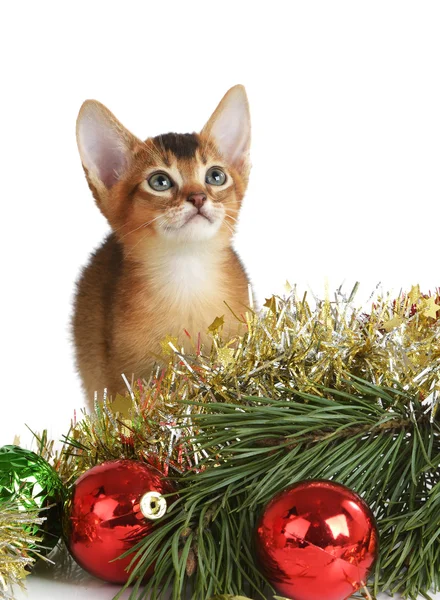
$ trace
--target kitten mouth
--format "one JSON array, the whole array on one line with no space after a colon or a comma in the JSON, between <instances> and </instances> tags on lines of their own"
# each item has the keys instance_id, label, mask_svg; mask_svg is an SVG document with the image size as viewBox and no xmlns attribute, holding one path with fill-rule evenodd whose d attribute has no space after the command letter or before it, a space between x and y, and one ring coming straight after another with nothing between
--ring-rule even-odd
<instances>
[{"instance_id":1,"label":"kitten mouth","mask_svg":"<svg viewBox=\"0 0 440 600\"><path fill-rule=\"evenodd\" d=\"M183 228L190 223L197 220L201 221L199 222L208 221L208 223L213 224L214 220L210 217L203 213L198 212L191 215L187 218L185 220L182 224L171 224L165 225L164 229L167 231L177 231Z\"/></svg>"},{"instance_id":2,"label":"kitten mouth","mask_svg":"<svg viewBox=\"0 0 440 600\"><path fill-rule=\"evenodd\" d=\"M182 226L184 226L191 222L199 217L203 219L209 221L207 222L212 223L212 219L205 214L200 211L198 211L198 212L192 215L186 220Z\"/></svg>"}]
</instances>

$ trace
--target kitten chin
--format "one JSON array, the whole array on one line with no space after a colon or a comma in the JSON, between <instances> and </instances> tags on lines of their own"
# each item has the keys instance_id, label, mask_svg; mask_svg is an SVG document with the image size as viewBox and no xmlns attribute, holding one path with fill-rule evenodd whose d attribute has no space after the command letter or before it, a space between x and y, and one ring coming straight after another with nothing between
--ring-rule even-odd
<instances>
[{"instance_id":1,"label":"kitten chin","mask_svg":"<svg viewBox=\"0 0 440 600\"><path fill-rule=\"evenodd\" d=\"M199 242L211 240L219 231L222 225L223 217L209 217L199 214L194 214L186 217L183 223L174 227L165 227L158 229L158 233L164 238L173 242Z\"/></svg>"},{"instance_id":2,"label":"kitten chin","mask_svg":"<svg viewBox=\"0 0 440 600\"><path fill-rule=\"evenodd\" d=\"M111 395L124 392L123 373L129 378L148 376L154 363L160 359L160 343L168 335L176 337L187 352L194 352L199 339L209 348L208 327L217 316L225 316L224 336L231 337L240 332L241 325L226 305L237 315L244 314L248 301L248 277L231 243L249 175L250 118L246 93L241 85L228 91L200 134L166 134L141 141L132 134L101 104L95 101L86 101L80 111L77 123L77 141L87 181L98 206L114 231L91 257L78 282L73 315L73 332L77 367L90 405L96 390L100 398L105 387Z\"/></svg>"}]
</instances>

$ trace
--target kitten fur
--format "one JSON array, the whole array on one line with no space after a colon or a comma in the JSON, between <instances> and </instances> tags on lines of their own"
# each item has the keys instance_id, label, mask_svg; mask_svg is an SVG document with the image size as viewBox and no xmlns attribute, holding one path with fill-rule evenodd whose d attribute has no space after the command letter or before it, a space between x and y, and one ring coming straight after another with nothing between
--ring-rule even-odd
<instances>
[{"instance_id":1,"label":"kitten fur","mask_svg":"<svg viewBox=\"0 0 440 600\"><path fill-rule=\"evenodd\" d=\"M192 353L200 342L210 348L207 328L217 316L225 316L224 335L231 337L237 333L239 325L224 302L238 315L243 315L249 302L248 277L231 244L239 210L247 187L249 173L250 119L245 87L238 85L228 91L200 133L184 134L169 133L141 141L127 130L104 105L94 100L87 100L81 107L77 122L77 142L87 181L99 208L110 224L112 232L91 257L78 282L74 305L73 332L77 366L89 405L92 406L95 391L101 397L105 387L111 397L126 390L121 374L129 377L147 377L161 353L160 342L168 335L177 337L179 346ZM164 191L152 188L149 182L156 172L166 176L173 186ZM213 185L206 181L207 173L214 166L226 173L226 180L220 185Z\"/></svg>"}]
</instances>

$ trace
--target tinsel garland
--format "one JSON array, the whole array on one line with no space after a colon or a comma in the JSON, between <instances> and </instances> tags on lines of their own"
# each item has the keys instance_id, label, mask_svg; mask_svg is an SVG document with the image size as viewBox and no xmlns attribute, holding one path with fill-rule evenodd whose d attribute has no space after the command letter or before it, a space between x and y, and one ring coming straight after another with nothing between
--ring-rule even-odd
<instances>
[{"instance_id":1,"label":"tinsel garland","mask_svg":"<svg viewBox=\"0 0 440 600\"><path fill-rule=\"evenodd\" d=\"M80 452L65 453L60 469L64 469L71 480L96 463L120 457L144 459L148 456L166 474L181 474L194 467L206 455L186 440L193 438L195 433L190 415L203 410L203 404L223 401L240 403L242 395L283 400L287 388L321 396L323 387L347 392L348 374L382 387L398 387L414 395L423 405L432 423L436 415L440 401L440 292L430 295L422 294L418 285L396 300L389 296L376 298L370 309L358 309L355 304L356 287L348 297L338 290L333 299L316 300L314 307L294 289L284 298L274 296L266 300L264 313L247 312L245 324L247 330L243 337L224 343L221 337L223 318L216 319L210 328L213 338L211 353L186 355L173 338L164 339L163 349L169 356L169 368L158 367L149 380L127 383L130 393L111 402L104 397L96 402L96 414L87 415L73 426L66 440ZM201 406L188 406L186 399Z\"/></svg>"},{"instance_id":2,"label":"tinsel garland","mask_svg":"<svg viewBox=\"0 0 440 600\"><path fill-rule=\"evenodd\" d=\"M251 565L236 579L222 573L225 590L218 589L197 571L203 556L210 560L225 558L201 547L190 548L186 542L194 529L201 545L203 522L221 533L229 516L239 511L249 536L256 512L277 488L295 480L299 473L306 478L321 473L315 450L323 448L332 451L334 476L363 492L362 486L375 473L397 464L398 454L392 448L408 452L408 469L402 462L402 476L396 488L416 493L406 513L406 522L388 510L393 502L379 499L375 510L382 518L381 530L389 552L379 565L387 575L379 582L388 590L400 589L406 597L415 598L418 592L427 596L430 585L440 587L440 579L434 563L440 564L440 526L435 522L440 494L440 428L438 407L440 400L440 294L422 294L417 285L406 295L376 298L370 307L359 309L355 306L355 289L348 298L339 289L334 297L310 303L293 288L286 298L274 297L267 300L262 314L247 312L244 336L225 343L221 340L222 318L216 319L210 328L213 341L211 352L196 347L193 355L185 355L172 338L165 340L162 348L170 354L168 367L158 367L148 381L131 382L127 396L114 399L98 398L95 413L73 423L61 456L56 458L57 469L67 485L93 465L113 458L135 458L152 462L180 485L182 502L172 509L169 523L139 549L140 553L150 550L153 562L160 545L186 545L186 573L161 551L163 572L176 568L172 598L180 598L185 581L196 573L193 598L206 598L210 595L243 593L239 580L250 583L250 574L259 575ZM408 543L417 541L414 531L424 535L426 566L420 557L410 565ZM337 451L347 446L351 435L363 469ZM247 546L236 555L241 564L249 562ZM160 594L161 581L152 581L153 598ZM219 505L214 490L222 486L225 494ZM233 471L235 490L225 484ZM393 550L393 537L404 545ZM301 468L291 469L295 457ZM409 435L414 446L405 447ZM130 598L141 593L136 586ZM284 455L279 466L273 460Z\"/></svg>"},{"instance_id":3,"label":"tinsel garland","mask_svg":"<svg viewBox=\"0 0 440 600\"><path fill-rule=\"evenodd\" d=\"M38 528L45 522L45 517L40 517L38 509L28 509L24 511L11 503L0 503L0 597L9 600L14 599L13 586L24 587L23 580L29 573L31 568L39 556L38 549L42 541L43 536L38 534Z\"/></svg>"}]
</instances>

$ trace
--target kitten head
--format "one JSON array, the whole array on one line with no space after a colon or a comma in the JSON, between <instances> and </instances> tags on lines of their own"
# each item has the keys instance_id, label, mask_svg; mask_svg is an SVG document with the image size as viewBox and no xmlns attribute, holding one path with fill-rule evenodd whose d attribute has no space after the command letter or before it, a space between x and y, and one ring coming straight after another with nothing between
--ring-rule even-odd
<instances>
[{"instance_id":1,"label":"kitten head","mask_svg":"<svg viewBox=\"0 0 440 600\"><path fill-rule=\"evenodd\" d=\"M243 86L237 85L228 91L200 133L184 134L170 133L141 141L127 130L106 107L96 101L88 100L82 105L77 122L77 141L87 180L99 207L109 222L115 234L130 254L139 254L150 239L161 239L168 243L201 242L215 238L228 242L234 231L238 213L247 185L249 172L250 120L248 102Z\"/></svg>"}]
</instances>

